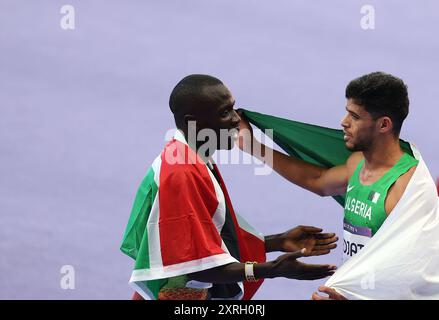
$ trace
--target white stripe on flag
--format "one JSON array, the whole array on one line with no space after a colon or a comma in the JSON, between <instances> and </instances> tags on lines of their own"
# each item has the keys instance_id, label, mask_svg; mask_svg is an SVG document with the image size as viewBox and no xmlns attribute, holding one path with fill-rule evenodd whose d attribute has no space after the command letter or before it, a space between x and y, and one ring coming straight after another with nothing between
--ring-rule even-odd
<instances>
[{"instance_id":1,"label":"white stripe on flag","mask_svg":"<svg viewBox=\"0 0 439 320\"><path fill-rule=\"evenodd\" d=\"M225 217L226 209L225 198L221 188L215 177L211 171L206 164L206 169L210 177L214 187L218 204L217 208L212 218L212 220L219 234L220 234L225 222ZM226 253L230 253L229 252L223 240L222 239L221 247Z\"/></svg>"},{"instance_id":2,"label":"white stripe on flag","mask_svg":"<svg viewBox=\"0 0 439 320\"><path fill-rule=\"evenodd\" d=\"M151 210L147 224L148 236L148 241L150 261L150 268L159 268L163 267L162 255L161 254L160 236L158 223L160 210L159 205L159 194L160 178L161 160L160 156L155 159L152 165L154 172L154 179L158 188Z\"/></svg>"},{"instance_id":3,"label":"white stripe on flag","mask_svg":"<svg viewBox=\"0 0 439 320\"><path fill-rule=\"evenodd\" d=\"M375 191L372 199L372 202L376 204L380 196L380 194L376 192Z\"/></svg>"},{"instance_id":4,"label":"white stripe on flag","mask_svg":"<svg viewBox=\"0 0 439 320\"><path fill-rule=\"evenodd\" d=\"M157 186L158 188L160 184L159 178L160 176L160 170L162 161L161 159L161 155L159 155L153 162L151 166L154 172L154 180Z\"/></svg>"},{"instance_id":5,"label":"white stripe on flag","mask_svg":"<svg viewBox=\"0 0 439 320\"><path fill-rule=\"evenodd\" d=\"M219 266L235 262L239 262L234 258L230 255L226 253L220 254L186 262L171 265L158 268L144 269L138 269L133 271L131 277L130 282L146 281L151 280L169 278L196 272L205 270L213 268Z\"/></svg>"}]
</instances>

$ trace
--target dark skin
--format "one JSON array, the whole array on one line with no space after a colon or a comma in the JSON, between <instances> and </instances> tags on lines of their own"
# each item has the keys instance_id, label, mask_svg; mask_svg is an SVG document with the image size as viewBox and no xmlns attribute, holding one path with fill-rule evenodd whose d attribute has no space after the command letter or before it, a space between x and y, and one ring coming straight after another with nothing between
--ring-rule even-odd
<instances>
[{"instance_id":1,"label":"dark skin","mask_svg":"<svg viewBox=\"0 0 439 320\"><path fill-rule=\"evenodd\" d=\"M337 238L334 233L322 233L322 229L306 226L299 226L282 233L265 237L265 248L267 253L277 251L286 252L275 260L263 263L259 263L254 266L254 271L256 279L283 277L292 279L309 280L321 279L332 275L336 267L332 265L318 265L306 264L297 260L302 257L323 255L327 254L336 247ZM239 130L240 117L234 109L235 101L231 93L225 85L216 85L205 88L200 100L204 102L181 111L176 119L179 128L188 140L189 121L196 121L196 133L203 129L209 128L219 135L221 130ZM245 281L244 263L232 263L225 265L191 274L188 276L193 280L214 283L229 283ZM211 156L214 151L221 149L232 149L235 141L230 137L223 143L216 143L207 156ZM205 142L197 142L197 151Z\"/></svg>"},{"instance_id":2,"label":"dark skin","mask_svg":"<svg viewBox=\"0 0 439 320\"><path fill-rule=\"evenodd\" d=\"M235 101L230 91L223 85L218 85L205 88L204 90L204 96L200 99L203 103L192 107L188 107L185 114L181 115L182 121L181 120L182 125L178 128L184 132L186 138L188 138L188 125L189 121L196 121L196 133L204 129L210 129L214 131L219 138L221 130L235 130L239 131L239 127L241 119L234 109ZM217 150L224 149L229 150L233 148L234 144L234 140L230 137L226 142L221 145L218 140L211 150L213 152ZM206 142L203 141L197 141L197 149ZM211 154L205 156L211 156Z\"/></svg>"}]
</instances>

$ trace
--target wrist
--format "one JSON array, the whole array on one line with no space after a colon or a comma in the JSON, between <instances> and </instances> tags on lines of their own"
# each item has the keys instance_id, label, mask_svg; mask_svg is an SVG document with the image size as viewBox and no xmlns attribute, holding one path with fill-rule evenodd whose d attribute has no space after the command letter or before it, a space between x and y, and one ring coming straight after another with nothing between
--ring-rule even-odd
<instances>
[{"instance_id":1,"label":"wrist","mask_svg":"<svg viewBox=\"0 0 439 320\"><path fill-rule=\"evenodd\" d=\"M275 269L275 265L274 261L268 261L270 262L259 263L254 265L254 275L256 279L276 278Z\"/></svg>"},{"instance_id":2,"label":"wrist","mask_svg":"<svg viewBox=\"0 0 439 320\"><path fill-rule=\"evenodd\" d=\"M266 252L282 251L283 242L283 238L282 235L284 234L274 234L276 235L271 235L265 236L264 241L265 239L265 248Z\"/></svg>"}]
</instances>

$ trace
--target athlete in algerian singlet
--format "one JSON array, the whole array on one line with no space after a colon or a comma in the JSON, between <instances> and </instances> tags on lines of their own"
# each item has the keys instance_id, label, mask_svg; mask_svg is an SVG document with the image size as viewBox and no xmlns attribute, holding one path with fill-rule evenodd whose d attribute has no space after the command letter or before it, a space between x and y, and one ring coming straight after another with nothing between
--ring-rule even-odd
<instances>
[{"instance_id":1,"label":"athlete in algerian singlet","mask_svg":"<svg viewBox=\"0 0 439 320\"><path fill-rule=\"evenodd\" d=\"M264 161L280 174L290 181L321 196L332 196L346 194L346 200L344 212L344 260L348 259L360 251L378 231L401 197L417 166L417 160L402 150L398 141L403 121L408 115L409 104L407 88L402 80L386 73L376 72L351 80L346 89L346 114L341 123L345 134L344 139L347 148L354 151L345 164L328 169L307 163L266 147L253 137L249 146L243 143L249 139L240 139L240 148L244 151L250 153ZM329 299L346 299L333 289L323 286L318 291L328 294L328 298L315 293L312 298L316 300ZM243 135L247 133L242 129L252 130L249 123L242 119L240 126ZM273 163L269 162L270 157L264 160L264 155L270 151L273 155ZM253 152L253 150L262 150L262 152Z\"/></svg>"},{"instance_id":2,"label":"athlete in algerian singlet","mask_svg":"<svg viewBox=\"0 0 439 320\"><path fill-rule=\"evenodd\" d=\"M345 261L360 251L370 239L379 229L393 208L392 204L386 202L389 190L402 175L406 174L410 169L417 165L418 161L409 154L404 153L394 166L377 179L369 180L364 176L366 162L364 158L360 161L355 170L348 183L346 194L346 200L344 210L344 229L343 260Z\"/></svg>"}]
</instances>

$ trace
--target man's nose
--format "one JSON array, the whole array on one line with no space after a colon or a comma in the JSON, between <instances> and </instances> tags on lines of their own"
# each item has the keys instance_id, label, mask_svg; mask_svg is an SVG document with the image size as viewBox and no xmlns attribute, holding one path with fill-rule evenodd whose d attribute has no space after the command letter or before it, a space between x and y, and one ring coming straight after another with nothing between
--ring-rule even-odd
<instances>
[{"instance_id":1,"label":"man's nose","mask_svg":"<svg viewBox=\"0 0 439 320\"><path fill-rule=\"evenodd\" d=\"M237 110L233 109L233 117L232 122L234 126L236 126L240 123L241 119L239 115L236 111Z\"/></svg>"},{"instance_id":2,"label":"man's nose","mask_svg":"<svg viewBox=\"0 0 439 320\"><path fill-rule=\"evenodd\" d=\"M341 120L341 126L344 128L348 127L348 123L347 120L348 114L346 114Z\"/></svg>"}]
</instances>

